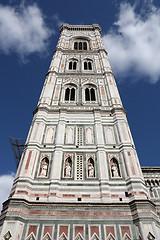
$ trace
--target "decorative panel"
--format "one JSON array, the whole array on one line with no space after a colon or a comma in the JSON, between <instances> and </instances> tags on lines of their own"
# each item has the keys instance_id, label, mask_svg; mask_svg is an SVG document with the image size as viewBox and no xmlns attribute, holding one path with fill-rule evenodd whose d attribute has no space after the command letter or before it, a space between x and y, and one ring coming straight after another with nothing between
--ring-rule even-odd
<instances>
[{"instance_id":1,"label":"decorative panel","mask_svg":"<svg viewBox=\"0 0 160 240\"><path fill-rule=\"evenodd\" d=\"M58 235L57 240L68 240L69 238L69 229L70 225L58 225Z\"/></svg>"},{"instance_id":2,"label":"decorative panel","mask_svg":"<svg viewBox=\"0 0 160 240\"><path fill-rule=\"evenodd\" d=\"M73 154L69 154L68 153L64 154L64 160L63 173L63 177L67 178L72 177L73 169Z\"/></svg>"},{"instance_id":3,"label":"decorative panel","mask_svg":"<svg viewBox=\"0 0 160 240\"><path fill-rule=\"evenodd\" d=\"M67 126L66 131L66 144L74 144L74 126Z\"/></svg>"},{"instance_id":4,"label":"decorative panel","mask_svg":"<svg viewBox=\"0 0 160 240\"><path fill-rule=\"evenodd\" d=\"M44 240L52 240L53 239L54 231L54 226L52 225L43 225L42 234L41 239Z\"/></svg>"},{"instance_id":5,"label":"decorative panel","mask_svg":"<svg viewBox=\"0 0 160 240\"><path fill-rule=\"evenodd\" d=\"M85 226L83 225L74 225L73 228L73 239L77 240L81 240L85 239Z\"/></svg>"},{"instance_id":6,"label":"decorative panel","mask_svg":"<svg viewBox=\"0 0 160 240\"><path fill-rule=\"evenodd\" d=\"M113 127L104 127L105 135L106 144L116 144L115 138L114 134Z\"/></svg>"},{"instance_id":7,"label":"decorative panel","mask_svg":"<svg viewBox=\"0 0 160 240\"><path fill-rule=\"evenodd\" d=\"M117 239L116 236L115 226L113 225L105 225L104 227L105 239L109 240L113 240Z\"/></svg>"},{"instance_id":8,"label":"decorative panel","mask_svg":"<svg viewBox=\"0 0 160 240\"><path fill-rule=\"evenodd\" d=\"M29 225L28 227L27 236L26 234L26 239L28 240L33 239L31 240L35 240L38 238L36 238L38 234L38 225Z\"/></svg>"},{"instance_id":9,"label":"decorative panel","mask_svg":"<svg viewBox=\"0 0 160 240\"><path fill-rule=\"evenodd\" d=\"M45 134L44 143L53 143L54 142L55 132L55 128L57 127L53 126L47 126Z\"/></svg>"},{"instance_id":10,"label":"decorative panel","mask_svg":"<svg viewBox=\"0 0 160 240\"><path fill-rule=\"evenodd\" d=\"M89 239L100 240L101 238L101 236L100 225L89 225Z\"/></svg>"},{"instance_id":11,"label":"decorative panel","mask_svg":"<svg viewBox=\"0 0 160 240\"><path fill-rule=\"evenodd\" d=\"M120 227L121 231L121 235L122 239L131 240L132 237L131 234L130 226L123 226L123 225Z\"/></svg>"},{"instance_id":12,"label":"decorative panel","mask_svg":"<svg viewBox=\"0 0 160 240\"><path fill-rule=\"evenodd\" d=\"M85 127L86 137L86 144L93 144L94 142L93 131L93 127Z\"/></svg>"}]
</instances>

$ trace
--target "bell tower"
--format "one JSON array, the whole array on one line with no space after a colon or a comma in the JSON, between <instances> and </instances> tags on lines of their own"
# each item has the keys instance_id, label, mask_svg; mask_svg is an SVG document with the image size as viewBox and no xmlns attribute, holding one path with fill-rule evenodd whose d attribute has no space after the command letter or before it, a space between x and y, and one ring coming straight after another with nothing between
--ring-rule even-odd
<instances>
[{"instance_id":1,"label":"bell tower","mask_svg":"<svg viewBox=\"0 0 160 240\"><path fill-rule=\"evenodd\" d=\"M60 29L60 37L54 53L34 115L25 146L9 198L4 204L0 222L2 226L0 239L31 240L118 240L158 239L159 224L155 206L149 199L148 191L146 187L126 116L126 112L123 107L116 84L101 37L101 29L98 24L88 25L75 25L63 24ZM150 225L150 231L143 228L143 223Z\"/></svg>"}]
</instances>

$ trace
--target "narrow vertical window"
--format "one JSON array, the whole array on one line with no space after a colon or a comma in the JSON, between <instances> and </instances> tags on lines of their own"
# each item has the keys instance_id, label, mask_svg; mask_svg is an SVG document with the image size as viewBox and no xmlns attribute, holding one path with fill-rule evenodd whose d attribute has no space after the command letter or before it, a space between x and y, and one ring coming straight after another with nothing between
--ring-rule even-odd
<instances>
[{"instance_id":1,"label":"narrow vertical window","mask_svg":"<svg viewBox=\"0 0 160 240\"><path fill-rule=\"evenodd\" d=\"M87 87L85 90L85 101L90 101L90 97L89 90Z\"/></svg>"},{"instance_id":2,"label":"narrow vertical window","mask_svg":"<svg viewBox=\"0 0 160 240\"><path fill-rule=\"evenodd\" d=\"M77 50L78 48L78 42L75 42L74 45L74 49Z\"/></svg>"},{"instance_id":3,"label":"narrow vertical window","mask_svg":"<svg viewBox=\"0 0 160 240\"><path fill-rule=\"evenodd\" d=\"M92 70L92 66L91 62L88 62L88 69L91 70Z\"/></svg>"},{"instance_id":4,"label":"narrow vertical window","mask_svg":"<svg viewBox=\"0 0 160 240\"><path fill-rule=\"evenodd\" d=\"M68 101L69 101L70 89L68 87L65 92L65 100Z\"/></svg>"},{"instance_id":5,"label":"narrow vertical window","mask_svg":"<svg viewBox=\"0 0 160 240\"><path fill-rule=\"evenodd\" d=\"M73 87L71 90L70 100L73 101L75 100L75 89Z\"/></svg>"},{"instance_id":6,"label":"narrow vertical window","mask_svg":"<svg viewBox=\"0 0 160 240\"><path fill-rule=\"evenodd\" d=\"M87 70L87 62L85 60L84 65L84 70Z\"/></svg>"},{"instance_id":7,"label":"narrow vertical window","mask_svg":"<svg viewBox=\"0 0 160 240\"><path fill-rule=\"evenodd\" d=\"M73 63L73 70L76 70L77 64L77 62L75 60Z\"/></svg>"},{"instance_id":8,"label":"narrow vertical window","mask_svg":"<svg viewBox=\"0 0 160 240\"><path fill-rule=\"evenodd\" d=\"M85 42L83 42L83 50L87 50L87 43Z\"/></svg>"},{"instance_id":9,"label":"narrow vertical window","mask_svg":"<svg viewBox=\"0 0 160 240\"><path fill-rule=\"evenodd\" d=\"M96 100L95 95L95 90L92 88L90 89L91 101L95 101Z\"/></svg>"},{"instance_id":10,"label":"narrow vertical window","mask_svg":"<svg viewBox=\"0 0 160 240\"><path fill-rule=\"evenodd\" d=\"M77 61L70 61L69 64L69 70L76 70L77 68Z\"/></svg>"},{"instance_id":11,"label":"narrow vertical window","mask_svg":"<svg viewBox=\"0 0 160 240\"><path fill-rule=\"evenodd\" d=\"M76 179L78 180L82 180L83 178L83 155L77 155L76 164Z\"/></svg>"},{"instance_id":12,"label":"narrow vertical window","mask_svg":"<svg viewBox=\"0 0 160 240\"><path fill-rule=\"evenodd\" d=\"M82 50L82 42L79 42L79 50Z\"/></svg>"},{"instance_id":13,"label":"narrow vertical window","mask_svg":"<svg viewBox=\"0 0 160 240\"><path fill-rule=\"evenodd\" d=\"M70 61L69 64L69 68L71 71L72 67L72 61Z\"/></svg>"},{"instance_id":14,"label":"narrow vertical window","mask_svg":"<svg viewBox=\"0 0 160 240\"><path fill-rule=\"evenodd\" d=\"M77 145L83 145L83 128L81 127L77 127Z\"/></svg>"},{"instance_id":15,"label":"narrow vertical window","mask_svg":"<svg viewBox=\"0 0 160 240\"><path fill-rule=\"evenodd\" d=\"M75 101L75 88L73 87L68 87L67 89L66 87L65 94L65 101Z\"/></svg>"}]
</instances>

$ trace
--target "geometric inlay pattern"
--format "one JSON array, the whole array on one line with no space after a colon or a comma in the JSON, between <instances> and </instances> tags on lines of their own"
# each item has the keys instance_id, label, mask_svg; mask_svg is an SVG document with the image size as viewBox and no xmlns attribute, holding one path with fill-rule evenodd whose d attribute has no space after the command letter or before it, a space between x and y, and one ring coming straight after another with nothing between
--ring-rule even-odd
<instances>
[{"instance_id":1,"label":"geometric inlay pattern","mask_svg":"<svg viewBox=\"0 0 160 240\"><path fill-rule=\"evenodd\" d=\"M67 239L64 233L63 233L59 239L60 240L67 240Z\"/></svg>"},{"instance_id":2,"label":"geometric inlay pattern","mask_svg":"<svg viewBox=\"0 0 160 240\"><path fill-rule=\"evenodd\" d=\"M8 240L12 237L10 231L9 231L3 236L5 240Z\"/></svg>"},{"instance_id":3,"label":"geometric inlay pattern","mask_svg":"<svg viewBox=\"0 0 160 240\"><path fill-rule=\"evenodd\" d=\"M155 240L155 237L149 232L147 239L150 240Z\"/></svg>"},{"instance_id":4,"label":"geometric inlay pattern","mask_svg":"<svg viewBox=\"0 0 160 240\"><path fill-rule=\"evenodd\" d=\"M83 240L83 238L80 233L78 233L75 239L76 240Z\"/></svg>"}]
</instances>

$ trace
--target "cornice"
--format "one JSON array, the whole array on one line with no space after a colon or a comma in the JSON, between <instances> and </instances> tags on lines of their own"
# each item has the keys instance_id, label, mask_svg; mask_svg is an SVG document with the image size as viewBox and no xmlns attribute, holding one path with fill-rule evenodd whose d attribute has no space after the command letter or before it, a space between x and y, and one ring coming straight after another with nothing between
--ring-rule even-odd
<instances>
[{"instance_id":1,"label":"cornice","mask_svg":"<svg viewBox=\"0 0 160 240\"><path fill-rule=\"evenodd\" d=\"M67 29L69 31L93 31L98 30L101 34L101 26L100 28L99 24L85 25L70 25L66 23L65 23L63 24L62 24L60 28L60 32L61 32L65 29Z\"/></svg>"},{"instance_id":2,"label":"cornice","mask_svg":"<svg viewBox=\"0 0 160 240\"><path fill-rule=\"evenodd\" d=\"M80 78L91 77L95 78L104 77L108 74L110 74L114 77L115 77L112 71L103 71L102 73L98 73L92 72L94 73L87 72L89 73L85 72L87 73L81 72L69 72L61 73L54 71L48 71L46 75L46 77L50 74L55 74L59 77L66 77L70 76L74 77L75 76Z\"/></svg>"},{"instance_id":3,"label":"cornice","mask_svg":"<svg viewBox=\"0 0 160 240\"><path fill-rule=\"evenodd\" d=\"M86 54L91 54L100 53L102 51L106 53L108 56L108 52L103 48L96 49L86 50L79 50L65 49L61 47L57 46L54 52L53 51L53 55L58 51L60 51L65 54L77 54L75 53L79 54L83 53L81 54L85 53L84 54L88 53Z\"/></svg>"}]
</instances>

